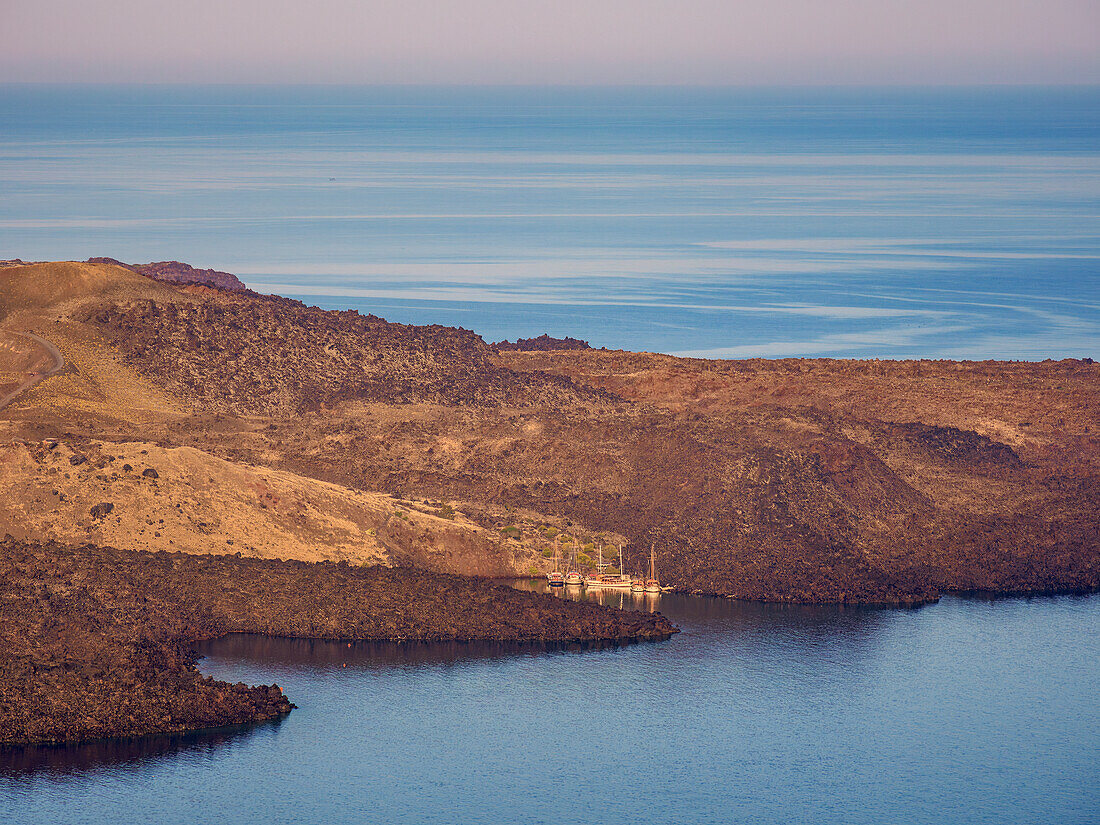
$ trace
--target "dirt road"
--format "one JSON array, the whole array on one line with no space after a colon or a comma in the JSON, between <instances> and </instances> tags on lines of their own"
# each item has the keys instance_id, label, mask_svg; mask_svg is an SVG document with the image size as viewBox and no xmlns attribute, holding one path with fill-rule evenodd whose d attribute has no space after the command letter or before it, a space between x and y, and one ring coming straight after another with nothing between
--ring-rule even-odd
<instances>
[{"instance_id":1,"label":"dirt road","mask_svg":"<svg viewBox=\"0 0 1100 825\"><path fill-rule=\"evenodd\" d=\"M44 356L35 356L25 357L30 368L25 373L27 378L0 399L0 410L4 409L13 400L42 381L60 372L65 366L64 357L54 344L32 333L26 332L2 331L0 335L0 342L5 338L25 338L41 347ZM4 342L4 349L14 354L19 350L8 342Z\"/></svg>"}]
</instances>

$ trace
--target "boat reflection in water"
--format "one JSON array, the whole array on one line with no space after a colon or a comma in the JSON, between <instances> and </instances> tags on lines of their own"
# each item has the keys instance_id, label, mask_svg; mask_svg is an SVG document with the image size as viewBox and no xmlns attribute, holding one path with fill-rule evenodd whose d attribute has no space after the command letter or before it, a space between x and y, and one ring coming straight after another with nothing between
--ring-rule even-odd
<instances>
[{"instance_id":1,"label":"boat reflection in water","mask_svg":"<svg viewBox=\"0 0 1100 825\"><path fill-rule=\"evenodd\" d=\"M661 592L648 592L624 588L590 588L575 586L551 589L545 579L521 579L519 580L507 580L506 583L520 590L550 594L575 601L587 601L610 607L647 612L656 612L660 606Z\"/></svg>"}]
</instances>

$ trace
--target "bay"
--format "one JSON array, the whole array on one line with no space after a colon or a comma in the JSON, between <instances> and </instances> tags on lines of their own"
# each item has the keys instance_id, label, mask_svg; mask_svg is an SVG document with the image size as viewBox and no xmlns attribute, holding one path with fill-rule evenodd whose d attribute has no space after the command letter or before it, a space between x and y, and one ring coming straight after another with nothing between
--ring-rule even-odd
<instances>
[{"instance_id":1,"label":"bay","mask_svg":"<svg viewBox=\"0 0 1100 825\"><path fill-rule=\"evenodd\" d=\"M0 808L7 823L112 823L121 821L278 823L282 822L677 823L809 821L823 823L1092 823L1100 809L1100 709L1096 689L1100 651L1100 596L993 600L951 597L915 610L769 605L669 594L641 599L614 593L604 601L664 612L683 629L671 641L597 649L526 646L354 644L232 636L206 644L200 668L216 678L280 684L298 706L282 723L192 736L5 753L0 773Z\"/></svg>"}]
</instances>

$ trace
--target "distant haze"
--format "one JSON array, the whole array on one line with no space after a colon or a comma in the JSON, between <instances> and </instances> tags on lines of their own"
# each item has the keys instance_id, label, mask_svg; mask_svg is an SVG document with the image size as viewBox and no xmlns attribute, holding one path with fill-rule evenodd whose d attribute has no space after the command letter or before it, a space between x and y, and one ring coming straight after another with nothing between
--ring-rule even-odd
<instances>
[{"instance_id":1,"label":"distant haze","mask_svg":"<svg viewBox=\"0 0 1100 825\"><path fill-rule=\"evenodd\" d=\"M194 0L174 4L139 0L1 0L0 5L0 81L446 83L541 84L843 84L1100 83L1100 3L1095 0L644 0L298 0Z\"/></svg>"}]
</instances>

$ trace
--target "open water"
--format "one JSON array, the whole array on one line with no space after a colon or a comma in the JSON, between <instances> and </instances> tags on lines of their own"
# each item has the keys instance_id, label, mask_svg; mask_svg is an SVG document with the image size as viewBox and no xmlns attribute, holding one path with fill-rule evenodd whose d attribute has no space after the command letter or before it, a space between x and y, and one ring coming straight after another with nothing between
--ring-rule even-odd
<instances>
[{"instance_id":1,"label":"open water","mask_svg":"<svg viewBox=\"0 0 1100 825\"><path fill-rule=\"evenodd\" d=\"M465 326L492 340L540 334L571 335L600 346L725 357L778 356L1026 358L1100 355L1100 88L889 89L626 89L46 86L0 86L0 258L67 259L108 256L131 262L172 259L234 272L256 290L282 293L330 308L355 308L397 321Z\"/></svg>"},{"instance_id":2,"label":"open water","mask_svg":"<svg viewBox=\"0 0 1100 825\"><path fill-rule=\"evenodd\" d=\"M356 645L237 636L207 644L201 670L228 681L277 682L300 707L278 724L184 737L0 752L0 822L110 825L122 822L343 823L875 823L1100 823L1100 596L998 600L950 598L915 610L774 606L668 594L640 599L614 594L607 601L663 611L684 631L666 642L597 649L557 649L496 645Z\"/></svg>"}]
</instances>

